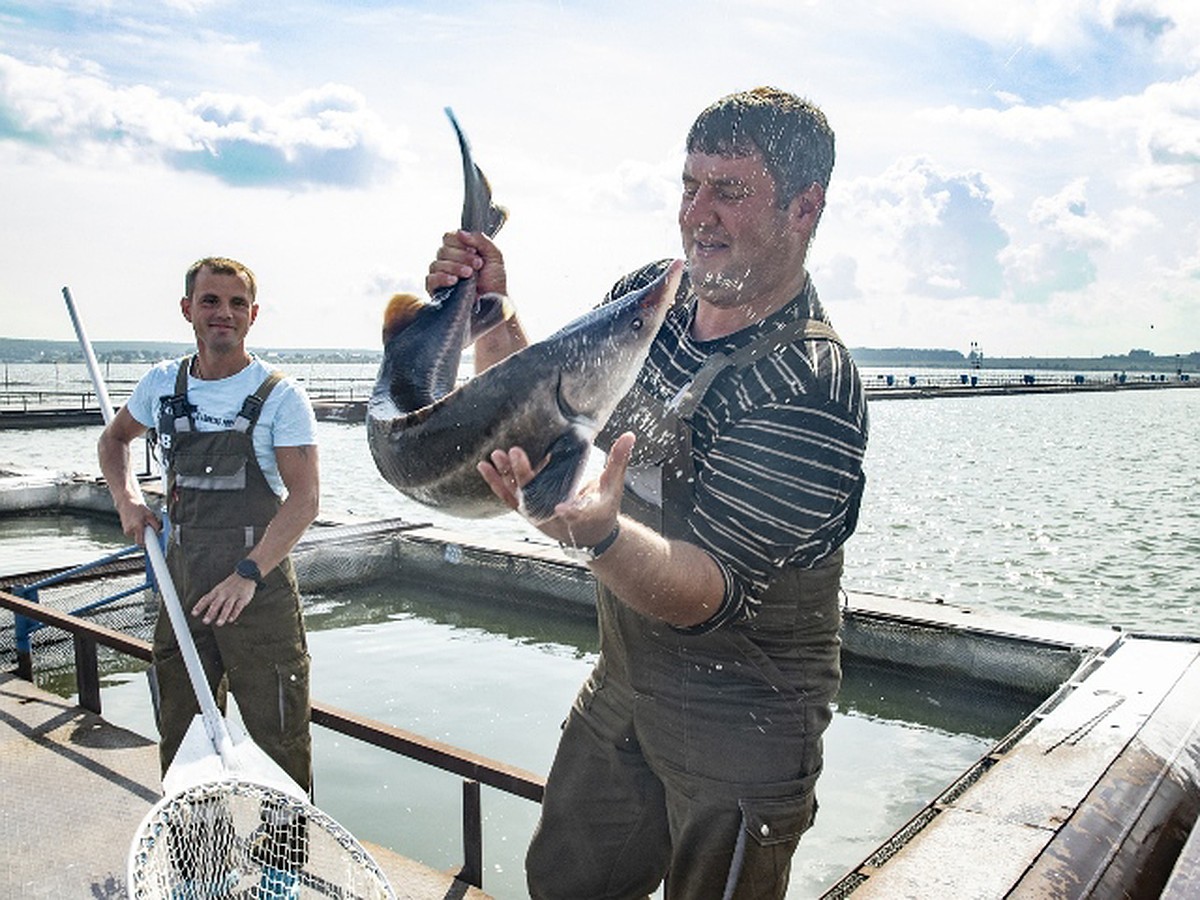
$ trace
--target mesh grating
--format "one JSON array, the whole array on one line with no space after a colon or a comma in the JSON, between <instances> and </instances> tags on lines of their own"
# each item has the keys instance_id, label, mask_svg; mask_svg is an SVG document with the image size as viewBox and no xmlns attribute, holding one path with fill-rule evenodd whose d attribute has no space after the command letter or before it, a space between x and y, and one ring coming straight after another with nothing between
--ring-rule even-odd
<instances>
[{"instance_id":1,"label":"mesh grating","mask_svg":"<svg viewBox=\"0 0 1200 900\"><path fill-rule=\"evenodd\" d=\"M150 588L138 589L145 585L145 574L139 571L134 574L117 575L101 580L74 580L39 589L37 599L41 605L67 612L75 612L79 617L118 631L147 640L151 637L157 606L157 594ZM31 643L40 665L55 667L73 663L73 643L70 635L55 627L37 629L31 636ZM14 662L16 658L16 631L14 614L6 609L0 609L0 664ZM134 593L95 609L82 611L96 602L129 591ZM10 586L8 592L15 593Z\"/></svg>"},{"instance_id":2,"label":"mesh grating","mask_svg":"<svg viewBox=\"0 0 1200 900\"><path fill-rule=\"evenodd\" d=\"M448 595L485 600L502 592L504 601L584 616L594 616L594 582L586 568L566 561L547 545L517 544L510 551L461 543L425 526L416 526L393 519L354 525L314 528L292 553L304 601L341 587L385 581L394 586L415 586L436 596ZM74 576L68 581L38 590L37 601L49 607L73 613L115 630L147 640L151 639L158 603L156 592L136 589L146 581L140 556ZM55 628L39 628L31 639L39 667L52 669L70 665L74 657L71 636ZM0 663L15 662L15 626L13 613L0 608ZM7 590L42 579L48 572L8 578ZM134 589L135 593L90 611L78 612L105 599Z\"/></svg>"}]
</instances>

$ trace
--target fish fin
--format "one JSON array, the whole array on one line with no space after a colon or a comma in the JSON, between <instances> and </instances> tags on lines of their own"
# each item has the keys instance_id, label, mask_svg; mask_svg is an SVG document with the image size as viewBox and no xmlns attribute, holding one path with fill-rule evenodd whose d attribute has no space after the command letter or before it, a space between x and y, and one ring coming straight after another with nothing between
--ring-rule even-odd
<instances>
[{"instance_id":1,"label":"fish fin","mask_svg":"<svg viewBox=\"0 0 1200 900\"><path fill-rule=\"evenodd\" d=\"M515 308L506 295L495 293L489 293L477 297L464 337L463 347L471 345L481 337L510 319L515 314Z\"/></svg>"},{"instance_id":2,"label":"fish fin","mask_svg":"<svg viewBox=\"0 0 1200 900\"><path fill-rule=\"evenodd\" d=\"M404 293L399 293L392 296L385 309L383 320L382 336L385 344L395 335L408 326L416 317L421 308L430 304L412 294Z\"/></svg>"},{"instance_id":3,"label":"fish fin","mask_svg":"<svg viewBox=\"0 0 1200 900\"><path fill-rule=\"evenodd\" d=\"M484 223L481 230L490 237L494 237L506 222L509 215L508 209L493 202L489 202L488 208ZM486 181L486 178L480 170L480 177Z\"/></svg>"},{"instance_id":4,"label":"fish fin","mask_svg":"<svg viewBox=\"0 0 1200 900\"><path fill-rule=\"evenodd\" d=\"M521 490L520 513L534 523L553 517L555 506L569 497L586 462L591 444L573 429L569 429L557 438L548 451L546 463L538 474Z\"/></svg>"},{"instance_id":5,"label":"fish fin","mask_svg":"<svg viewBox=\"0 0 1200 900\"><path fill-rule=\"evenodd\" d=\"M451 108L447 106L444 110L454 129L460 146L464 173L465 191L461 222L461 227L469 231L480 231L494 238L509 216L507 209L493 202L490 185L484 173L473 160L469 143Z\"/></svg>"}]
</instances>

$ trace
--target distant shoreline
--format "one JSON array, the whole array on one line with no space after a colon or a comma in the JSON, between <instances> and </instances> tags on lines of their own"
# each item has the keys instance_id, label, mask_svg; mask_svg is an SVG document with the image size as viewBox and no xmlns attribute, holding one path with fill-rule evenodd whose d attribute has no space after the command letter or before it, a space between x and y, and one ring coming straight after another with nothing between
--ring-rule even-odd
<instances>
[{"instance_id":1,"label":"distant shoreline","mask_svg":"<svg viewBox=\"0 0 1200 900\"><path fill-rule=\"evenodd\" d=\"M851 348L851 353L860 368L935 369L967 371L975 369L1018 369L1050 371L1092 371L1182 373L1200 373L1200 351L1163 355L1135 349L1125 354L1108 354L1097 357L997 357L965 355L956 350L909 348ZM83 363L83 357L77 342L0 337L0 364L26 364ZM251 347L252 351L266 359L282 364L378 364L382 358L382 349L328 348L275 348ZM101 363L149 363L182 355L195 348L191 343L134 341L111 342L97 341L92 344Z\"/></svg>"},{"instance_id":2,"label":"distant shoreline","mask_svg":"<svg viewBox=\"0 0 1200 900\"><path fill-rule=\"evenodd\" d=\"M1097 393L1127 390L1152 390L1178 388L1200 388L1200 377L1173 378L1164 374L1146 373L1113 379L1080 380L1081 375L1070 379L1048 376L1003 376L1003 380L989 379L972 382L968 375L966 381L941 376L886 382L882 377L865 379L864 388L869 401L1009 396L1034 394ZM32 407L5 403L7 396L0 391L0 430L74 427L103 424L102 416L90 393L82 395L80 405L67 407L49 405ZM319 388L312 390L314 411L318 420L360 425L366 421L368 401L364 399L347 399L325 394Z\"/></svg>"}]
</instances>

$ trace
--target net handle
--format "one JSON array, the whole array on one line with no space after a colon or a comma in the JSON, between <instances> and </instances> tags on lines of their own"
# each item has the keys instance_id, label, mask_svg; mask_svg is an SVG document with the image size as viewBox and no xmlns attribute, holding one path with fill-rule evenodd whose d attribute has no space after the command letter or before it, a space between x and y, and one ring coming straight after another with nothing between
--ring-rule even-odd
<instances>
[{"instance_id":1,"label":"net handle","mask_svg":"<svg viewBox=\"0 0 1200 900\"><path fill-rule=\"evenodd\" d=\"M144 535L144 546L159 588L196 697L199 704L206 731L213 746L228 769L234 767L232 738L218 708L207 680L188 626L187 620L169 572L159 535L152 526L147 524ZM77 311L69 288L64 286L62 292L67 309L82 350L92 383L98 399L106 427L113 419L112 405L91 344ZM135 476L131 480L135 495L139 501L145 502L138 480Z\"/></svg>"}]
</instances>

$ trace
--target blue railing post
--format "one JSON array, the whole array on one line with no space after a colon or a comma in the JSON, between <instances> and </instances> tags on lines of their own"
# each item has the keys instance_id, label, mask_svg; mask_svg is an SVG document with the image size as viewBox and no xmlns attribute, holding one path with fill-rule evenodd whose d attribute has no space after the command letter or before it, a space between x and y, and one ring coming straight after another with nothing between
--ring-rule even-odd
<instances>
[{"instance_id":1,"label":"blue railing post","mask_svg":"<svg viewBox=\"0 0 1200 900\"><path fill-rule=\"evenodd\" d=\"M137 545L131 545L92 562L77 566L26 585L15 585L10 590L13 594L33 603L40 603L39 593L40 589L53 586L68 580L77 575L110 563L140 550ZM17 663L15 675L29 681L33 681L32 646L32 634L45 626L41 623L18 613L14 613L14 645ZM72 611L73 615L89 612L144 588L144 586L115 594ZM148 576L148 583L153 586L152 576Z\"/></svg>"},{"instance_id":2,"label":"blue railing post","mask_svg":"<svg viewBox=\"0 0 1200 900\"><path fill-rule=\"evenodd\" d=\"M33 682L32 651L32 633L42 626L28 617L18 614L14 614L14 640L17 664L16 671L17 677ZM13 594L34 603L39 602L37 587L16 586L11 589Z\"/></svg>"}]
</instances>

